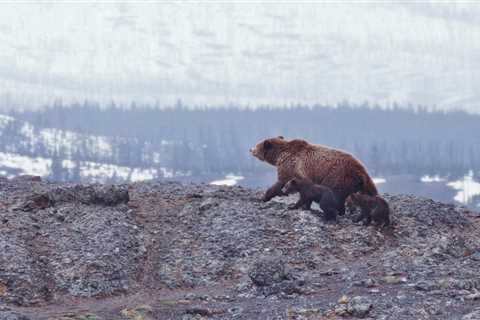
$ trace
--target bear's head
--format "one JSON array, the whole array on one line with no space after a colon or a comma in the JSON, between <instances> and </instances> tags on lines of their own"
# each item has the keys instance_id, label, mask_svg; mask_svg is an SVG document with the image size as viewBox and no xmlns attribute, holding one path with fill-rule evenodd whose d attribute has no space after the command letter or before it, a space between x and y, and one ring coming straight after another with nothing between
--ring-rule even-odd
<instances>
[{"instance_id":1,"label":"bear's head","mask_svg":"<svg viewBox=\"0 0 480 320\"><path fill-rule=\"evenodd\" d=\"M356 192L349 195L348 199L350 199L350 200L353 205L361 206L363 205L369 201L371 197L360 192Z\"/></svg>"},{"instance_id":2,"label":"bear's head","mask_svg":"<svg viewBox=\"0 0 480 320\"><path fill-rule=\"evenodd\" d=\"M250 149L250 153L259 160L264 161L272 165L276 165L276 161L279 155L283 148L288 142L282 136L278 136L280 137L266 139L258 143L257 143L255 147Z\"/></svg>"}]
</instances>

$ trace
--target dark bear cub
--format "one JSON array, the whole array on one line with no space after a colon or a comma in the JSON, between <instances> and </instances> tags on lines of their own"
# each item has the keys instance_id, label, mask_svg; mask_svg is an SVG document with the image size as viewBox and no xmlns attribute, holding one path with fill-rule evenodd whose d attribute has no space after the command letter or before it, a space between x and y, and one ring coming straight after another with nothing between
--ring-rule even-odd
<instances>
[{"instance_id":1,"label":"dark bear cub","mask_svg":"<svg viewBox=\"0 0 480 320\"><path fill-rule=\"evenodd\" d=\"M353 220L355 222L364 221L364 225L369 225L372 220L379 226L385 227L390 225L390 209L388 203L378 195L374 196L358 193L351 194L350 197L352 203L361 208L361 215Z\"/></svg>"},{"instance_id":2,"label":"dark bear cub","mask_svg":"<svg viewBox=\"0 0 480 320\"><path fill-rule=\"evenodd\" d=\"M357 208L357 206L352 199L352 197L350 194L346 199L345 204L346 212L348 212L350 214L354 214L356 212Z\"/></svg>"},{"instance_id":3,"label":"dark bear cub","mask_svg":"<svg viewBox=\"0 0 480 320\"><path fill-rule=\"evenodd\" d=\"M335 219L338 212L338 203L334 194L331 189L325 186L314 183L307 179L297 178L293 178L287 182L282 191L287 195L294 193L299 192L300 196L299 200L293 205L288 208L291 209L296 209L301 208L309 210L313 201L317 202L324 213L327 220Z\"/></svg>"}]
</instances>

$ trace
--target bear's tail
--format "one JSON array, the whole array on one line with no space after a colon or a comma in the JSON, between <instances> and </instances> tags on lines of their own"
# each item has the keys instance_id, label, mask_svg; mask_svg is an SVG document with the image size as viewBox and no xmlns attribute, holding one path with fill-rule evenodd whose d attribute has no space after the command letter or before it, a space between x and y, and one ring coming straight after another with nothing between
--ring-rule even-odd
<instances>
[{"instance_id":1,"label":"bear's tail","mask_svg":"<svg viewBox=\"0 0 480 320\"><path fill-rule=\"evenodd\" d=\"M365 172L366 173L362 175L362 189L363 193L373 196L378 195L378 191L375 185L375 184L369 175Z\"/></svg>"}]
</instances>

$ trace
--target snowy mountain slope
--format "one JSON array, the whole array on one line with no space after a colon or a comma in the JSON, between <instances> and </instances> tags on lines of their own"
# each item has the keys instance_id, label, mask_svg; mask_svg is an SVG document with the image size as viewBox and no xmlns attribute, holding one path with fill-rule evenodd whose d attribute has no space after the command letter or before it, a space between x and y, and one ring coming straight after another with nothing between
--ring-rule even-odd
<instances>
[{"instance_id":1,"label":"snowy mountain slope","mask_svg":"<svg viewBox=\"0 0 480 320\"><path fill-rule=\"evenodd\" d=\"M109 138L105 137L86 135L52 128L40 129L36 128L28 122L21 121L8 116L0 115L0 132L5 133L5 131L16 131L15 136L21 139L21 145L31 147L31 153L39 146L43 147L45 152L52 154L61 153L67 157L71 157L78 152L79 142L87 144L89 149L94 150L98 157L109 157L113 156L113 151L112 144ZM19 141L12 141L12 144L6 144L5 147L7 150L17 148L13 142L17 143Z\"/></svg>"},{"instance_id":2,"label":"snowy mountain slope","mask_svg":"<svg viewBox=\"0 0 480 320\"><path fill-rule=\"evenodd\" d=\"M240 3L231 2L194 4L177 2L143 3L72 3L0 4L0 105L14 105L14 101L36 106L60 96L67 100L95 99L106 103L112 99L125 102L133 100L171 103L179 98L190 104L238 102L251 104L303 102L335 103L344 99L359 102L368 101L382 103L398 102L431 105L446 108L461 107L478 112L479 92L475 83L480 83L480 25L475 18L480 12L480 7L472 3L435 4L426 2L405 4L355 3L341 4L276 2Z\"/></svg>"},{"instance_id":3,"label":"snowy mountain slope","mask_svg":"<svg viewBox=\"0 0 480 320\"><path fill-rule=\"evenodd\" d=\"M151 179L159 177L173 177L174 173L160 164L161 155L157 152L143 155L143 160L150 163L150 167L121 164L121 151L118 146L119 140L122 145L128 145L128 139L88 135L69 131L49 128L39 129L27 122L18 120L8 116L0 115L0 175L10 177L22 174L29 174L63 180L74 179L78 180L103 182L112 180L119 181L138 181Z\"/></svg>"}]
</instances>

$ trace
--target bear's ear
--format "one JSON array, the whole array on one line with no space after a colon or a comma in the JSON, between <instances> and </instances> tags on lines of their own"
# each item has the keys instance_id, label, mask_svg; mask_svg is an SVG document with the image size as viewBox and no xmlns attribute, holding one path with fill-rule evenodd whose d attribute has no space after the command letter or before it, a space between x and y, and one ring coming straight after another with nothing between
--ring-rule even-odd
<instances>
[{"instance_id":1,"label":"bear's ear","mask_svg":"<svg viewBox=\"0 0 480 320\"><path fill-rule=\"evenodd\" d=\"M269 140L265 140L263 144L264 150L268 150L272 148L273 145L272 144Z\"/></svg>"},{"instance_id":2,"label":"bear's ear","mask_svg":"<svg viewBox=\"0 0 480 320\"><path fill-rule=\"evenodd\" d=\"M283 141L284 137L282 136L278 136L278 139L282 139Z\"/></svg>"}]
</instances>

